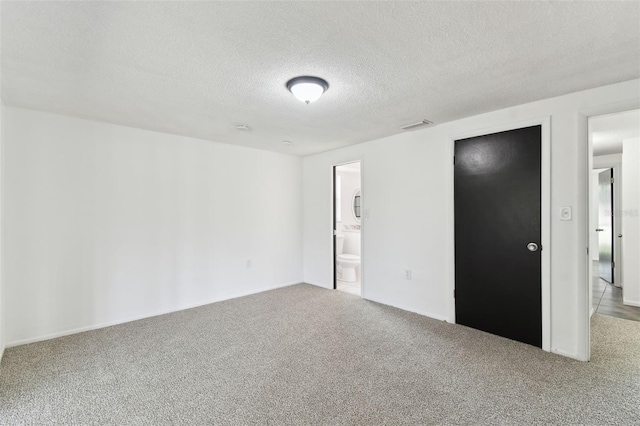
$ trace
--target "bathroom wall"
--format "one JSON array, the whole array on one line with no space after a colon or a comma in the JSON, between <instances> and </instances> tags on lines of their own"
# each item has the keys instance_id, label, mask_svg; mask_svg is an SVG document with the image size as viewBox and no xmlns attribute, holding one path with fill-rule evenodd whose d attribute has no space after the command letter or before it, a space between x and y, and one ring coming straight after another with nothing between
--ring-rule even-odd
<instances>
[{"instance_id":1,"label":"bathroom wall","mask_svg":"<svg viewBox=\"0 0 640 426\"><path fill-rule=\"evenodd\" d=\"M48 338L302 282L301 158L264 151L11 107L5 110L4 168L4 248L4 285L6 342L10 345Z\"/></svg>"},{"instance_id":2,"label":"bathroom wall","mask_svg":"<svg viewBox=\"0 0 640 426\"><path fill-rule=\"evenodd\" d=\"M587 193L588 151L587 115L602 114L616 108L628 109L640 104L640 80L634 80L496 111L307 157L303 161L304 277L306 282L328 288L332 287L331 166L351 161L362 161L364 219L363 224L363 275L366 281L362 297L443 320L453 321L455 317L453 293L454 284L453 227L453 141L471 133L546 118L551 120L551 242L549 248L551 255L550 351L582 360L588 359L588 305L588 257L586 249L589 243ZM573 220L560 221L560 211L563 206L573 206ZM413 269L412 280L405 279L404 269Z\"/></svg>"},{"instance_id":3,"label":"bathroom wall","mask_svg":"<svg viewBox=\"0 0 640 426\"><path fill-rule=\"evenodd\" d=\"M360 244L360 228L361 223L356 220L353 212L352 205L354 193L360 188L360 175L359 170L347 169L341 167L337 169L337 175L340 176L342 201L341 204L341 222L337 223L337 229L339 233L345 236L343 253L345 253L361 255Z\"/></svg>"}]
</instances>

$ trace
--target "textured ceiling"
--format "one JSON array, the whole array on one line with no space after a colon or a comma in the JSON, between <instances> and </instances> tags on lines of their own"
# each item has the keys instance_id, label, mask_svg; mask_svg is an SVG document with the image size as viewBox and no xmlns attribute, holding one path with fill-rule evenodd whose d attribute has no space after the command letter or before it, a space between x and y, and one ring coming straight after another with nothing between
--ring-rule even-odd
<instances>
[{"instance_id":1,"label":"textured ceiling","mask_svg":"<svg viewBox=\"0 0 640 426\"><path fill-rule=\"evenodd\" d=\"M640 138L640 110L632 110L621 113L612 114L594 117L590 119L590 130L592 134L593 150L593 155L603 155L614 154L623 152L623 140L635 138Z\"/></svg>"},{"instance_id":2,"label":"textured ceiling","mask_svg":"<svg viewBox=\"0 0 640 426\"><path fill-rule=\"evenodd\" d=\"M427 118L437 124L535 100L640 77L640 2L143 2L2 2L2 98L7 104L274 151L306 155L403 132L399 127ZM328 80L331 89L317 102L306 106L294 98L284 87L291 77L308 74ZM235 129L241 122L250 125L248 132ZM281 144L284 139L294 143L289 148Z\"/></svg>"}]
</instances>

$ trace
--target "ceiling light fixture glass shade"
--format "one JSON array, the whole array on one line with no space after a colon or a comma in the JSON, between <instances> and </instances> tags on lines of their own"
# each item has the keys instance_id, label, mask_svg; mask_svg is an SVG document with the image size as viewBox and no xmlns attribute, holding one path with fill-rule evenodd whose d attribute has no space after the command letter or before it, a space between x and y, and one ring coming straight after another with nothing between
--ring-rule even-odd
<instances>
[{"instance_id":1,"label":"ceiling light fixture glass shade","mask_svg":"<svg viewBox=\"0 0 640 426\"><path fill-rule=\"evenodd\" d=\"M323 93L327 90L329 86L327 82L321 78L308 76L302 76L291 79L287 83L287 88L297 99L308 104L315 101L320 98Z\"/></svg>"}]
</instances>

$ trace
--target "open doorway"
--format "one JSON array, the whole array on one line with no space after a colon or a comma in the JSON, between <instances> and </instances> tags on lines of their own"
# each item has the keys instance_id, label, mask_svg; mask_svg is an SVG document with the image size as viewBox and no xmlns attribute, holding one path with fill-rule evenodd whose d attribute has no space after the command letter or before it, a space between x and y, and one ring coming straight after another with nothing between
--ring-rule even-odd
<instances>
[{"instance_id":1,"label":"open doorway","mask_svg":"<svg viewBox=\"0 0 640 426\"><path fill-rule=\"evenodd\" d=\"M589 237L589 251L592 263L591 290L591 315L596 313L629 320L640 321L640 263L636 260L640 258L640 110L632 110L619 113L589 117L589 130L592 143L592 168L590 176Z\"/></svg>"},{"instance_id":2,"label":"open doorway","mask_svg":"<svg viewBox=\"0 0 640 426\"><path fill-rule=\"evenodd\" d=\"M362 292L361 265L361 238L362 202L361 179L361 162L354 162L334 167L334 198L333 221L334 249L334 289L361 296Z\"/></svg>"}]
</instances>

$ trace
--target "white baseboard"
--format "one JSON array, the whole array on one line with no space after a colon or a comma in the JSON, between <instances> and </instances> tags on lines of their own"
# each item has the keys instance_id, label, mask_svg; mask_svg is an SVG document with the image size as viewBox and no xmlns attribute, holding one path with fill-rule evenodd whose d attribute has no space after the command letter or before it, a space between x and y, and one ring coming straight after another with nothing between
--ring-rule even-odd
<instances>
[{"instance_id":1,"label":"white baseboard","mask_svg":"<svg viewBox=\"0 0 640 426\"><path fill-rule=\"evenodd\" d=\"M564 351L560 349L555 348L551 348L551 352L558 355L574 359L581 361L580 360L577 355L577 354Z\"/></svg>"},{"instance_id":2,"label":"white baseboard","mask_svg":"<svg viewBox=\"0 0 640 426\"><path fill-rule=\"evenodd\" d=\"M385 305L390 306L406 311L415 313L424 316L434 319L446 322L450 322L447 316L443 316L424 311L395 304L391 304L387 302L378 300L377 299L368 297L366 298L363 297L363 299L378 303Z\"/></svg>"},{"instance_id":3,"label":"white baseboard","mask_svg":"<svg viewBox=\"0 0 640 426\"><path fill-rule=\"evenodd\" d=\"M253 291L241 292L229 297L213 299L205 302L181 306L176 308L130 317L77 328L57 332L31 338L10 342L6 344L7 348L43 341L65 336L112 326L125 323L153 317L207 305L223 301L247 296L302 283L299 281L295 281L271 286L258 290Z\"/></svg>"},{"instance_id":4,"label":"white baseboard","mask_svg":"<svg viewBox=\"0 0 640 426\"><path fill-rule=\"evenodd\" d=\"M590 317L591 317L593 316L595 312L595 308L592 307L590 313Z\"/></svg>"},{"instance_id":5,"label":"white baseboard","mask_svg":"<svg viewBox=\"0 0 640 426\"><path fill-rule=\"evenodd\" d=\"M411 312L434 319L447 322L450 322L448 317L435 314L426 311L418 310L406 306L402 306L397 304L393 304L373 298L366 296L366 289L361 296L362 299L367 300L400 309L406 311ZM331 286L327 286L323 284L311 282L312 281L305 281L304 283L320 287L327 289L333 289L332 284Z\"/></svg>"},{"instance_id":6,"label":"white baseboard","mask_svg":"<svg viewBox=\"0 0 640 426\"><path fill-rule=\"evenodd\" d=\"M628 299L623 298L623 304L625 305L637 307L640 307L640 302L628 300Z\"/></svg>"},{"instance_id":7,"label":"white baseboard","mask_svg":"<svg viewBox=\"0 0 640 426\"><path fill-rule=\"evenodd\" d=\"M302 282L304 283L320 287L327 289L333 289L333 284L326 285L310 281L306 281Z\"/></svg>"},{"instance_id":8,"label":"white baseboard","mask_svg":"<svg viewBox=\"0 0 640 426\"><path fill-rule=\"evenodd\" d=\"M1 348L0 346L0 363L2 360L2 358L4 354L5 348L3 345Z\"/></svg>"}]
</instances>

